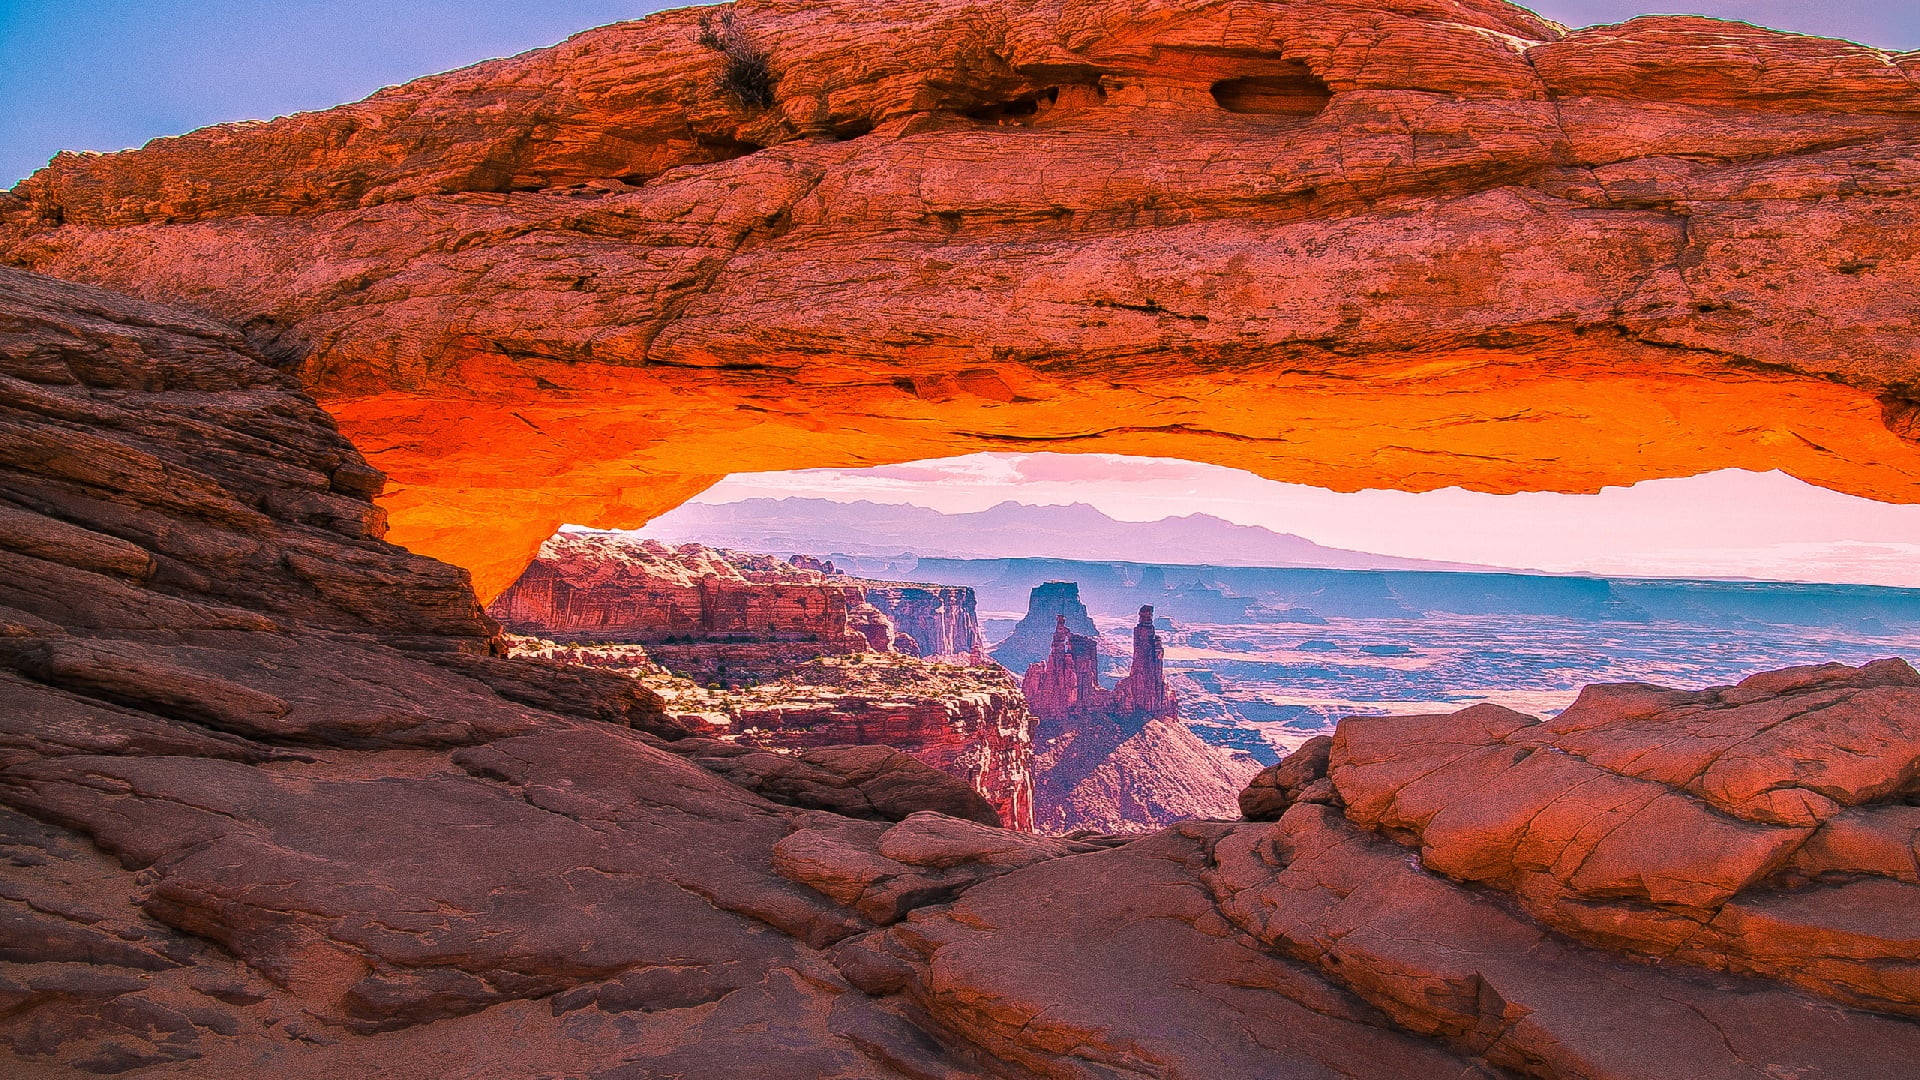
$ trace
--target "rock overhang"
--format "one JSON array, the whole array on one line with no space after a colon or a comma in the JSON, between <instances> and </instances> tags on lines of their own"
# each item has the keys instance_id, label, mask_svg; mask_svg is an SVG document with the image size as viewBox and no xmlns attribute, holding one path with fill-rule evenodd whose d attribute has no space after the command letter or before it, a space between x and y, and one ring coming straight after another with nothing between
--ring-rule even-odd
<instances>
[{"instance_id":1,"label":"rock overhang","mask_svg":"<svg viewBox=\"0 0 1920 1080\"><path fill-rule=\"evenodd\" d=\"M732 6L777 75L773 107L750 109L720 92L692 10L587 32L557 47L414 82L335 110L194 133L124 154L61 158L0 203L0 259L213 313L295 370L371 460L388 472L393 539L473 569L483 597L503 588L557 524L638 525L729 472L872 464L997 449L1083 450L1194 458L1322 487L1572 491L1720 468L1781 469L1814 483L1886 501L1920 501L1914 327L1920 324L1920 261L1905 242L1920 215L1920 99L1914 58L1695 17L1658 17L1575 33L1491 0L1320 0L1314 3L943 2L908 9L841 1Z\"/></svg>"}]
</instances>

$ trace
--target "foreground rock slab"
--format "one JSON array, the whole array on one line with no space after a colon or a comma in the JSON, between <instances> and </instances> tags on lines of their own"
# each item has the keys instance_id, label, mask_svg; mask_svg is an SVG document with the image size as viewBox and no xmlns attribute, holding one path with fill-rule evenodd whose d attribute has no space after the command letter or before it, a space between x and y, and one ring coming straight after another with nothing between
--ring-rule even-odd
<instances>
[{"instance_id":1,"label":"foreground rock slab","mask_svg":"<svg viewBox=\"0 0 1920 1080\"><path fill-rule=\"evenodd\" d=\"M1915 673L1901 662L1782 671L1711 691L1598 687L1552 723L1484 706L1449 718L1353 719L1282 781L1278 822L1189 822L1139 838L1036 838L911 804L955 793L872 749L797 755L804 776L719 758L623 676L507 658L461 572L384 543L371 496L382 483L311 400L230 330L183 312L10 270L0 276L0 853L0 1059L8 1076L651 1078L1291 1077L1887 1079L1920 1060L1911 984ZM1519 847L1489 841L1536 789L1520 782L1534 757L1592 768L1587 836L1545 812ZM1688 929L1663 953L1656 931Z\"/></svg>"}]
</instances>

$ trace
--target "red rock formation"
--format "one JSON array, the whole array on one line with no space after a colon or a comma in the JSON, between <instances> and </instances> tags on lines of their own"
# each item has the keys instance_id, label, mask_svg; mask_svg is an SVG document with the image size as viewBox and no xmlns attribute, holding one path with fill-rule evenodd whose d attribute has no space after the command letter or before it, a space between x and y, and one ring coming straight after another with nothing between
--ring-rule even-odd
<instances>
[{"instance_id":1,"label":"red rock formation","mask_svg":"<svg viewBox=\"0 0 1920 1080\"><path fill-rule=\"evenodd\" d=\"M1920 302L1916 61L1853 45L1691 17L1652 17L1573 33L1497 0L742 2L728 10L776 75L773 106L752 109L716 85L726 59L700 43L699 11L676 11L583 34L554 48L415 81L334 110L206 130L122 154L62 156L0 203L0 260L194 307L237 325L314 389L398 486L387 502L398 541L472 569L484 597L507 586L559 523L636 526L729 472L872 463L1033 446L1188 457L1318 486L1578 490L1728 467L1773 469L1877 499L1920 501L1912 331Z\"/></svg>"},{"instance_id":2,"label":"red rock formation","mask_svg":"<svg viewBox=\"0 0 1920 1080\"><path fill-rule=\"evenodd\" d=\"M936 644L968 643L962 663L975 664L972 645L978 640L971 589L872 583L841 575L830 563L801 557L785 560L688 544L675 547L608 534L562 532L549 539L533 566L488 609L514 632L537 637L516 650L647 676L658 668L698 683L742 692L710 695L703 702L720 712L724 729L758 744L777 747L890 746L973 786L1010 829L1033 829L1032 719L1009 678L997 668L969 672L903 659L920 651L911 636L898 648L899 633L888 615L866 601L875 593ZM821 657L904 654L875 665L820 664Z\"/></svg>"},{"instance_id":3,"label":"red rock formation","mask_svg":"<svg viewBox=\"0 0 1920 1080\"><path fill-rule=\"evenodd\" d=\"M969 663L984 663L984 641L978 624L973 589L964 587L869 582L865 589L866 600L884 614L899 633L906 636L912 647L896 647L895 651L931 658Z\"/></svg>"},{"instance_id":4,"label":"red rock formation","mask_svg":"<svg viewBox=\"0 0 1920 1080\"><path fill-rule=\"evenodd\" d=\"M554 638L655 644L674 639L807 641L819 645L821 655L887 649L886 640L876 647L854 622L864 606L861 584L771 557L721 551L691 544L675 547L608 534L561 532L548 539L526 574L491 606L491 614L521 632Z\"/></svg>"},{"instance_id":5,"label":"red rock formation","mask_svg":"<svg viewBox=\"0 0 1920 1080\"><path fill-rule=\"evenodd\" d=\"M1057 615L1050 651L1045 659L1028 667L1022 679L1022 692L1037 716L1053 725L1054 733L1071 721L1086 716L1111 716L1111 692L1100 686L1098 679L1098 639L1070 632L1065 615Z\"/></svg>"},{"instance_id":6,"label":"red rock formation","mask_svg":"<svg viewBox=\"0 0 1920 1080\"><path fill-rule=\"evenodd\" d=\"M884 746L900 750L926 764L969 783L998 813L1000 823L1012 831L1031 832L1035 827L1034 719L1010 677L998 668L935 665L903 657L868 657L849 662L818 662L791 670L778 680L727 698L735 730L744 741L774 747Z\"/></svg>"},{"instance_id":7,"label":"red rock formation","mask_svg":"<svg viewBox=\"0 0 1920 1080\"><path fill-rule=\"evenodd\" d=\"M1230 813L1237 793L1259 769L1249 757L1207 745L1179 722L1176 697L1164 678L1162 642L1154 628L1151 607L1142 607L1133 635L1132 667L1111 690L1099 684L1098 640L1071 632L1065 614L1058 614L1048 658L1027 668L1021 690L1038 721L1035 738L1036 820L1043 831L1062 833L1076 830L1127 831L1193 817L1215 817Z\"/></svg>"},{"instance_id":8,"label":"red rock formation","mask_svg":"<svg viewBox=\"0 0 1920 1080\"><path fill-rule=\"evenodd\" d=\"M1920 883L1913 859L1917 820L1909 801L1920 794L1920 675L1900 659L1854 669L1836 664L1757 675L1735 687L1689 693L1636 684L1590 687L1560 716L1544 722L1487 704L1445 717L1350 718L1335 731L1327 774L1349 820L1420 848L1422 864L1438 874L1510 892L1535 919L1585 941L1709 967L1768 976L1858 1005L1920 1016L1920 977L1911 964L1920 934Z\"/></svg>"},{"instance_id":9,"label":"red rock formation","mask_svg":"<svg viewBox=\"0 0 1920 1080\"><path fill-rule=\"evenodd\" d=\"M1150 718L1178 720L1177 701L1163 674L1163 645L1153 625L1153 607L1142 606L1134 632L1131 670L1110 690L1098 684L1098 640L1070 632L1065 615L1057 615L1054 636L1047 659L1028 667L1021 688L1037 716L1059 728L1084 720L1100 719L1122 726L1138 727Z\"/></svg>"},{"instance_id":10,"label":"red rock formation","mask_svg":"<svg viewBox=\"0 0 1920 1080\"><path fill-rule=\"evenodd\" d=\"M897 783L927 780L877 747L778 765L753 750L719 762L704 739L675 754L647 730L662 718L626 679L502 658L460 573L379 541L374 475L313 405L230 331L183 312L0 270L0 841L8 856L0 896L0 1072L18 1076L126 1073L210 1078L661 1076L919 1078L1078 1076L1572 1077L1887 1080L1920 1058L1920 1025L1911 1016L1914 673L1900 663L1781 672L1710 692L1604 687L1545 724L1482 707L1452 718L1346 721L1328 753L1328 775L1274 787L1298 795L1276 822L1190 822L1131 842L1047 840L911 809ZM1641 952L1662 927L1682 931L1667 963L1619 959L1605 945Z\"/></svg>"},{"instance_id":11,"label":"red rock formation","mask_svg":"<svg viewBox=\"0 0 1920 1080\"><path fill-rule=\"evenodd\" d=\"M1172 720L1178 717L1176 696L1165 680L1163 662L1164 648L1153 624L1153 607L1141 606L1137 623L1132 633L1132 654L1129 674L1118 681L1113 688L1113 708L1120 713L1144 715Z\"/></svg>"}]
</instances>

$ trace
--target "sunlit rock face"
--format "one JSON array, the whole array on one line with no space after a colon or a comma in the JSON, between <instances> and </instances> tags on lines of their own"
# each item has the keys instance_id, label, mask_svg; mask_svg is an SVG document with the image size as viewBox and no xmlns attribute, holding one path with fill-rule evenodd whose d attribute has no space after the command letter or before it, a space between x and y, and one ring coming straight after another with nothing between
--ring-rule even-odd
<instances>
[{"instance_id":1,"label":"sunlit rock face","mask_svg":"<svg viewBox=\"0 0 1920 1080\"><path fill-rule=\"evenodd\" d=\"M647 645L647 655L672 672L705 683L767 678L819 656L894 652L895 627L864 598L866 583L770 556L726 551L690 544L672 547L653 541L637 542L616 534L560 532L545 542L526 571L489 607L489 613L515 632L565 642L618 643Z\"/></svg>"},{"instance_id":2,"label":"sunlit rock face","mask_svg":"<svg viewBox=\"0 0 1920 1080\"><path fill-rule=\"evenodd\" d=\"M702 45L691 9L589 32L551 49L416 81L335 110L205 131L118 155L64 156L0 202L0 259L222 316L302 378L394 485L385 499L397 542L473 569L483 599L499 592L561 521L635 526L728 472L872 463L1033 446L1195 458L1331 488L1571 490L1723 468L1772 469L1881 500L1920 501L1912 328L1920 318L1916 59L1700 18L1660 17L1573 33L1496 0L1311 0L1295 3L955 0L915 5L828 1L734 5L740 31L769 56L774 104L750 108L717 88L721 57Z\"/></svg>"}]
</instances>

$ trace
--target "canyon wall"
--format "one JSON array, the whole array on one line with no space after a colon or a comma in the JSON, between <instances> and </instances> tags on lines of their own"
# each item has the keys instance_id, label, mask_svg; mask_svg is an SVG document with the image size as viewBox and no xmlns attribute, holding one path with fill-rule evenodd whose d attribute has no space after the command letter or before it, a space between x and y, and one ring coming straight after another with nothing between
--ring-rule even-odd
<instances>
[{"instance_id":1,"label":"canyon wall","mask_svg":"<svg viewBox=\"0 0 1920 1080\"><path fill-rule=\"evenodd\" d=\"M1704 691L1601 686L1552 722L1482 706L1454 716L1346 720L1319 763L1273 779L1279 821L1191 821L1141 837L1072 841L1007 832L956 816L951 794L882 746L778 754L688 737L632 679L505 657L462 572L384 543L372 495L383 483L315 405L232 330L188 312L0 269L0 927L0 1071L8 1075L407 1080L423 1076L904 1080L908 1077L1285 1076L1885 1080L1920 1058L1912 962L1920 678L1902 662L1783 671ZM820 664L910 663L911 658L858 655Z\"/></svg>"},{"instance_id":2,"label":"canyon wall","mask_svg":"<svg viewBox=\"0 0 1920 1080\"><path fill-rule=\"evenodd\" d=\"M994 667L967 668L921 663L908 658L874 657L847 663L815 663L795 669L776 681L730 697L728 704L739 738L757 745L791 748L838 746L882 746L896 749L966 782L995 809L999 824L1018 832L1035 831L1034 719L1012 678Z\"/></svg>"},{"instance_id":3,"label":"canyon wall","mask_svg":"<svg viewBox=\"0 0 1920 1080\"><path fill-rule=\"evenodd\" d=\"M911 647L897 650L925 657L953 659L975 664L984 663L984 641L978 624L974 591L967 587L890 583L868 583L865 589L865 598L891 621L897 632L908 637Z\"/></svg>"},{"instance_id":4,"label":"canyon wall","mask_svg":"<svg viewBox=\"0 0 1920 1080\"><path fill-rule=\"evenodd\" d=\"M668 700L690 727L767 747L887 746L968 783L994 809L996 822L1023 832L1033 830L1032 719L1012 679L977 656L979 637L971 588L870 582L844 576L830 563L798 555L789 559L600 533L560 532L548 540L526 572L488 608L509 630L534 639L516 644L515 653L627 672ZM873 663L822 663L827 658L871 658ZM926 655L914 631L940 650Z\"/></svg>"},{"instance_id":5,"label":"canyon wall","mask_svg":"<svg viewBox=\"0 0 1920 1080\"><path fill-rule=\"evenodd\" d=\"M606 534L559 531L544 544L529 570L489 607L492 615L519 632L557 638L645 644L679 643L770 642L807 643L818 655L891 650L892 629L865 600L861 584L769 556L756 556L689 545L675 547Z\"/></svg>"},{"instance_id":6,"label":"canyon wall","mask_svg":"<svg viewBox=\"0 0 1920 1080\"><path fill-rule=\"evenodd\" d=\"M300 376L396 485L385 500L397 542L472 569L483 598L503 590L561 522L633 527L733 472L894 462L987 450L1091 450L1203 460L1332 489L1582 490L1723 468L1775 470L1879 500L1920 501L1913 327L1919 319L1920 142L1915 58L1710 19L1668 15L1572 32L1497 0L1150 0L944 0L919 4L744 0L725 9L774 77L771 105L746 104L718 85L727 59L700 43L700 8L586 32L556 47L418 80L337 109L209 129L118 154L65 154L0 200L0 261L192 307L243 329L252 345Z\"/></svg>"}]
</instances>

